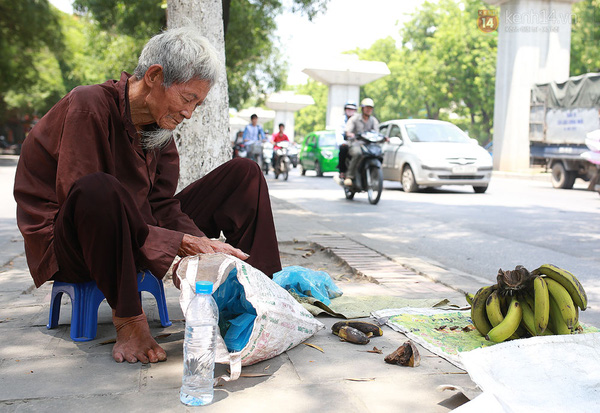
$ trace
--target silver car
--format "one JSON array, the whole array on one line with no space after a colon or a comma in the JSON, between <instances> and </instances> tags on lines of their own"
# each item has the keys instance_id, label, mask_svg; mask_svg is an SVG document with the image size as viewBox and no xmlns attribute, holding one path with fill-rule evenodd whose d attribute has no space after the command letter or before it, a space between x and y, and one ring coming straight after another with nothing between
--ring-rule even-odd
<instances>
[{"instance_id":1,"label":"silver car","mask_svg":"<svg viewBox=\"0 0 600 413\"><path fill-rule=\"evenodd\" d=\"M415 192L419 186L434 187L445 185L471 185L476 193L484 193L487 189L492 173L492 157L487 151L456 126L448 122L433 120L424 120L405 119L388 121L381 124L379 131L391 140L384 145L383 176L385 180L400 181L405 192Z\"/></svg>"}]
</instances>

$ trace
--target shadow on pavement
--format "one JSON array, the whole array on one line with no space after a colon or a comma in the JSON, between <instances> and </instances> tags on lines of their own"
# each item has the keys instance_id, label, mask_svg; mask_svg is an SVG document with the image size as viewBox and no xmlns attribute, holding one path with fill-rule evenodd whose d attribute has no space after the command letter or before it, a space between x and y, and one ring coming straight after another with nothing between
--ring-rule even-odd
<instances>
[{"instance_id":1,"label":"shadow on pavement","mask_svg":"<svg viewBox=\"0 0 600 413\"><path fill-rule=\"evenodd\" d=\"M0 155L0 167L7 167L16 166L18 163L19 157L15 155Z\"/></svg>"}]
</instances>

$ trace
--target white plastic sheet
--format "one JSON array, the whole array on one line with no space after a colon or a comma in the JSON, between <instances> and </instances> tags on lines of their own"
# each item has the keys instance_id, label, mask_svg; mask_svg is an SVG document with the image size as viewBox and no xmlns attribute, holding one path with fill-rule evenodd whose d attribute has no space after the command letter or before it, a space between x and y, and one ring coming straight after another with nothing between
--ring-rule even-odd
<instances>
[{"instance_id":1,"label":"white plastic sheet","mask_svg":"<svg viewBox=\"0 0 600 413\"><path fill-rule=\"evenodd\" d=\"M600 412L600 332L565 336L545 336L511 341L459 354L460 360L468 372L471 378L483 391L482 395L454 410L456 413L484 412Z\"/></svg>"}]
</instances>

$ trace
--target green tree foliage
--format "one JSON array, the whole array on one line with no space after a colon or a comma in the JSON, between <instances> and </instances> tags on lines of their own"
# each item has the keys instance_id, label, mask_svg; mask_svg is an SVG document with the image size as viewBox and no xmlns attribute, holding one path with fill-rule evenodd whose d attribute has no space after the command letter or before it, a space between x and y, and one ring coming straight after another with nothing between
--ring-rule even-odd
<instances>
[{"instance_id":1,"label":"green tree foliage","mask_svg":"<svg viewBox=\"0 0 600 413\"><path fill-rule=\"evenodd\" d=\"M109 79L119 79L121 71L132 72L136 66L138 55L130 51L143 48L143 42L132 36L109 32L101 29L86 16L68 15L64 14L62 22L62 26L66 47L66 55L65 59L69 69L65 78L65 87L70 90L77 85L101 83Z\"/></svg>"},{"instance_id":2,"label":"green tree foliage","mask_svg":"<svg viewBox=\"0 0 600 413\"><path fill-rule=\"evenodd\" d=\"M442 0L437 3L425 2L401 31L402 43L398 48L392 38L378 40L368 49L355 51L363 60L379 60L387 63L392 74L364 86L361 95L373 98L376 104L376 114L381 121L400 118L425 118L449 120L466 130L482 143L491 139L493 116L497 33L482 33L476 26L478 10L490 8L478 0L466 0L457 2L452 0Z\"/></svg>"},{"instance_id":3,"label":"green tree foliage","mask_svg":"<svg viewBox=\"0 0 600 413\"><path fill-rule=\"evenodd\" d=\"M600 0L586 0L573 5L572 13L573 17L572 22L570 61L570 74L574 76L589 72L600 72L600 49L598 45L600 42Z\"/></svg>"},{"instance_id":4,"label":"green tree foliage","mask_svg":"<svg viewBox=\"0 0 600 413\"><path fill-rule=\"evenodd\" d=\"M12 113L42 115L70 90L78 85L100 83L112 78L119 78L121 70L132 71L137 63L137 56L130 54L131 50L139 47L139 42L131 36L112 34L101 30L87 18L63 13L55 9L51 9L60 23L53 28L58 32L52 34L61 41L58 48L52 48L44 44L28 51L29 64L21 68L31 77L10 86L4 94L3 100L7 110Z\"/></svg>"},{"instance_id":5,"label":"green tree foliage","mask_svg":"<svg viewBox=\"0 0 600 413\"><path fill-rule=\"evenodd\" d=\"M112 78L118 78L122 70L132 72L137 63L137 57L148 38L163 29L166 23L166 0L75 0L74 5L79 14L69 16L52 7L47 0L0 0L0 50L2 54L0 61L0 127L8 115L16 120L27 114L42 115L67 92L77 85L99 83ZM274 33L276 16L287 8L306 14L310 19L324 10L328 0L285 0L286 6L279 0L223 0L226 35L226 54L231 106L238 107L245 103L256 104L268 92L280 88L284 84L285 70Z\"/></svg>"},{"instance_id":6,"label":"green tree foliage","mask_svg":"<svg viewBox=\"0 0 600 413\"><path fill-rule=\"evenodd\" d=\"M0 61L0 122L5 115L7 110L6 93L11 92L11 99L15 100L15 94L34 86L39 86L40 71L43 67L37 58L39 51L43 49L43 54L47 57L50 52L61 58L63 46L58 13L49 4L47 0L0 0L0 53L2 57ZM53 65L51 70L56 70ZM46 94L47 90L40 93Z\"/></svg>"},{"instance_id":7,"label":"green tree foliage","mask_svg":"<svg viewBox=\"0 0 600 413\"><path fill-rule=\"evenodd\" d=\"M279 0L222 0L223 8L225 36L226 64L229 89L230 107L240 107L245 104L258 104L264 94L282 87L286 75L286 66L282 61L274 34L276 28L275 17L285 9L283 2ZM97 21L100 28L112 34L119 33L141 40L139 46L132 51L138 56L145 41L152 35L157 33L166 26L165 0L75 0L75 8L81 13L88 13ZM320 12L324 11L328 0L290 0L291 10L303 13L310 19Z\"/></svg>"},{"instance_id":8,"label":"green tree foliage","mask_svg":"<svg viewBox=\"0 0 600 413\"><path fill-rule=\"evenodd\" d=\"M452 2L448 2L447 13L442 20L438 29L435 34L436 40L432 49L438 60L446 69L440 78L444 84L443 90L447 92L451 102L447 109L459 116L463 122L455 122L482 143L489 141L492 137L497 47L497 32L483 33L476 26L478 15L478 10L488 8L481 0L468 0L451 7Z\"/></svg>"},{"instance_id":9,"label":"green tree foliage","mask_svg":"<svg viewBox=\"0 0 600 413\"><path fill-rule=\"evenodd\" d=\"M61 68L55 55L45 46L43 49L37 52L30 68L30 70L38 75L27 81L27 85L24 89L20 88L12 88L6 91L3 97L6 109L14 115L44 113L52 106L67 92L63 81Z\"/></svg>"},{"instance_id":10,"label":"green tree foliage","mask_svg":"<svg viewBox=\"0 0 600 413\"><path fill-rule=\"evenodd\" d=\"M81 14L90 13L98 23L101 28L111 33L118 33L139 38L146 39L160 31L162 28L166 27L166 0L137 0L133 1L117 0L75 0L73 4L75 10Z\"/></svg>"},{"instance_id":11,"label":"green tree foliage","mask_svg":"<svg viewBox=\"0 0 600 413\"><path fill-rule=\"evenodd\" d=\"M273 36L276 26L275 19L278 9L272 1L255 2L232 0L229 11L229 19L225 36L225 49L229 99L231 107L239 107L245 103L256 105L260 101L259 97L269 91L276 90L282 86L286 73L286 66L280 57L279 48L272 46L277 43Z\"/></svg>"},{"instance_id":12,"label":"green tree foliage","mask_svg":"<svg viewBox=\"0 0 600 413\"><path fill-rule=\"evenodd\" d=\"M324 130L326 126L326 118L328 94L328 89L326 85L309 79L306 84L296 86L295 91L299 94L309 95L313 97L315 104L307 106L297 112L294 119L295 127L295 141L300 142L309 133L319 130Z\"/></svg>"}]
</instances>

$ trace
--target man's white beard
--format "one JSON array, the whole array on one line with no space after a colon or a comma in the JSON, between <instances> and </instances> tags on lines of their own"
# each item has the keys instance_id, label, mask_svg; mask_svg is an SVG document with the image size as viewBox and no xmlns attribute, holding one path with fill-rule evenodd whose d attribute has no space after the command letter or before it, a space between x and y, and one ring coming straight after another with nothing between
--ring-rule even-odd
<instances>
[{"instance_id":1,"label":"man's white beard","mask_svg":"<svg viewBox=\"0 0 600 413\"><path fill-rule=\"evenodd\" d=\"M141 131L140 134L142 135L141 142L142 147L147 150L157 149L161 149L167 145L172 137L173 131L166 129L158 129L151 131Z\"/></svg>"}]
</instances>

